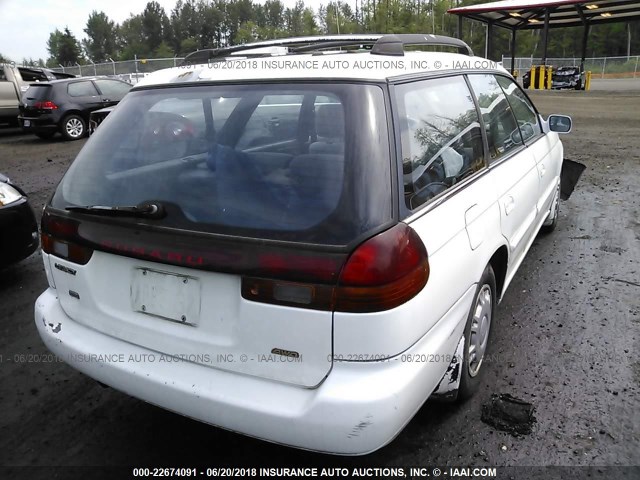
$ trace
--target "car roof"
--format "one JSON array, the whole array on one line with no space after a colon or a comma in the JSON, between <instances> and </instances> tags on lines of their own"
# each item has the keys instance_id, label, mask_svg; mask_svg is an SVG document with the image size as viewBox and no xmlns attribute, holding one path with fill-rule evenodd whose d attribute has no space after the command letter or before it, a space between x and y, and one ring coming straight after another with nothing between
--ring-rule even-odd
<instances>
[{"instance_id":1,"label":"car roof","mask_svg":"<svg viewBox=\"0 0 640 480\"><path fill-rule=\"evenodd\" d=\"M287 79L305 80L326 79L383 81L414 74L433 73L474 69L505 71L499 64L474 56L471 48L460 39L438 35L419 34L355 34L329 35L283 38L197 51L187 55L182 66L160 71L150 75L137 84L137 89L145 86L204 81L242 81L258 80L277 81ZM427 47L454 48L459 54L415 50Z\"/></svg>"},{"instance_id":2,"label":"car roof","mask_svg":"<svg viewBox=\"0 0 640 480\"><path fill-rule=\"evenodd\" d=\"M263 56L255 59L247 56L232 55L204 64L175 67L155 72L141 80L134 88L155 85L209 81L247 81L259 79L276 81L286 79L302 80L325 79L386 81L412 74L480 69L484 71L493 71L506 72L498 62L491 62L484 58L453 53L409 51L402 56L386 55L373 55L367 52L346 53L338 51L308 54Z\"/></svg>"}]
</instances>

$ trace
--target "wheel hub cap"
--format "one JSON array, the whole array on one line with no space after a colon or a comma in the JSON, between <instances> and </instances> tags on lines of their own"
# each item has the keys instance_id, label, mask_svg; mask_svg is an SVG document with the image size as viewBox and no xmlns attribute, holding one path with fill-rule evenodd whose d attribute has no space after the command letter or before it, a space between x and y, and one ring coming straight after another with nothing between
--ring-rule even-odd
<instances>
[{"instance_id":1,"label":"wheel hub cap","mask_svg":"<svg viewBox=\"0 0 640 480\"><path fill-rule=\"evenodd\" d=\"M487 347L492 317L492 295L489 285L483 285L479 293L475 304L471 321L470 338L468 352L469 363L468 368L470 376L474 377L479 373L485 352Z\"/></svg>"}]
</instances>

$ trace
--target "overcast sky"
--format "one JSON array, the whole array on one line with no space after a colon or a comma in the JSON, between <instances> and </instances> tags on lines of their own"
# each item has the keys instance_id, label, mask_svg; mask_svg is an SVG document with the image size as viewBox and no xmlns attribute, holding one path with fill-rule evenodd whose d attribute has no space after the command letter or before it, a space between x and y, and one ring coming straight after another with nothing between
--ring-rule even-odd
<instances>
[{"instance_id":1,"label":"overcast sky","mask_svg":"<svg viewBox=\"0 0 640 480\"><path fill-rule=\"evenodd\" d=\"M85 36L84 30L88 17L93 10L104 11L111 20L121 24L131 13L136 14L143 12L148 0L42 0L0 0L0 53L14 61L21 62L23 58L45 59L49 56L46 46L49 34L57 28L62 30L66 25L79 41ZM169 15L177 0L157 0ZM305 5L313 7L316 12L319 5L328 3L328 1L312 0L305 0ZM283 0L284 6L293 6L296 0ZM356 1L352 0L347 3L354 5Z\"/></svg>"}]
</instances>

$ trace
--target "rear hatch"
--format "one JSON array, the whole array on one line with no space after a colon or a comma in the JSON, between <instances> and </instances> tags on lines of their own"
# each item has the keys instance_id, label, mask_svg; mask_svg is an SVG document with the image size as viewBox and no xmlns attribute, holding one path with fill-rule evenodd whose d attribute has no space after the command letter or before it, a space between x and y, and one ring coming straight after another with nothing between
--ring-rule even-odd
<instances>
[{"instance_id":1,"label":"rear hatch","mask_svg":"<svg viewBox=\"0 0 640 480\"><path fill-rule=\"evenodd\" d=\"M53 88L51 84L42 82L31 84L24 94L20 106L20 112L23 117L35 118L44 115L50 114L57 106L53 101Z\"/></svg>"},{"instance_id":2,"label":"rear hatch","mask_svg":"<svg viewBox=\"0 0 640 480\"><path fill-rule=\"evenodd\" d=\"M139 361L187 361L312 388L320 383L331 369L333 291L343 265L357 244L392 225L391 170L383 88L376 85L333 84L188 85L132 91L97 129L68 171L43 216L43 249L52 253L51 266L62 307L71 318L104 333L154 351L154 359L133 359Z\"/></svg>"}]
</instances>

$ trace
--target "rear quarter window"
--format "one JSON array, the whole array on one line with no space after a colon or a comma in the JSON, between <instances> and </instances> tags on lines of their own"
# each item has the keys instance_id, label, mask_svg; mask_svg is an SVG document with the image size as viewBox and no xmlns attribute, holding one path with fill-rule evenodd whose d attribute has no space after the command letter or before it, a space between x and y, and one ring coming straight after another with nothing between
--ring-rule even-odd
<instances>
[{"instance_id":1,"label":"rear quarter window","mask_svg":"<svg viewBox=\"0 0 640 480\"><path fill-rule=\"evenodd\" d=\"M404 195L406 206L410 209L415 209L484 167L484 155L481 128L474 103L463 76L425 80L396 86L396 97L399 108L399 121L401 132L401 142Z\"/></svg>"}]
</instances>

